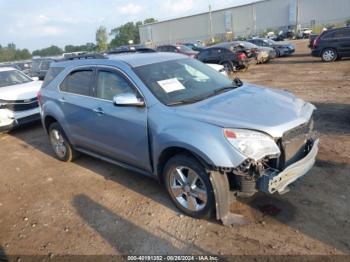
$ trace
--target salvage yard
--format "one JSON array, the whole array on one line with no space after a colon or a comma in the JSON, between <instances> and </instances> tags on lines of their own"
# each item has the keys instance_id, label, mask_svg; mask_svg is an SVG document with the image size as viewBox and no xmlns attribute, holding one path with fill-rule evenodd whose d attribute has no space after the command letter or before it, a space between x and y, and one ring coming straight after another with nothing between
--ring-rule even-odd
<instances>
[{"instance_id":1,"label":"salvage yard","mask_svg":"<svg viewBox=\"0 0 350 262\"><path fill-rule=\"evenodd\" d=\"M237 73L243 81L286 90L316 105L315 125L320 137L320 152L315 166L297 187L285 195L269 195L259 194L250 199L240 199L231 209L245 215L250 223L244 226L225 227L215 220L197 220L180 214L170 201L164 189L155 181L88 156L82 156L73 163L63 163L54 158L47 136L39 123L0 136L0 242L0 252L10 255L123 254L212 254L216 255L337 254L350 254L350 59L330 63L322 63L320 59L311 57L306 40L292 41L296 48L296 53L290 57L278 58L269 63L250 67L247 72Z\"/></svg>"}]
</instances>

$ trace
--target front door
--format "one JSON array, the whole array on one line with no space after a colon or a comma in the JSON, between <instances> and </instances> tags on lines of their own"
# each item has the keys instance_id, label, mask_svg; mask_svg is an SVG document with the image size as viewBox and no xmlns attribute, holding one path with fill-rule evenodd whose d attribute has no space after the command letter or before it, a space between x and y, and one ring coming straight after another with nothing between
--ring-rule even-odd
<instances>
[{"instance_id":1,"label":"front door","mask_svg":"<svg viewBox=\"0 0 350 262\"><path fill-rule=\"evenodd\" d=\"M94 95L96 99L91 104L95 113L92 123L94 130L93 138L96 147L95 151L99 154L107 157L139 168L147 171L151 171L148 142L147 121L147 108L134 106L116 106L113 102L113 97L119 94L126 93L134 93L140 96L141 95L135 86L131 82L124 73L116 69L104 68L97 68L94 86Z\"/></svg>"}]
</instances>

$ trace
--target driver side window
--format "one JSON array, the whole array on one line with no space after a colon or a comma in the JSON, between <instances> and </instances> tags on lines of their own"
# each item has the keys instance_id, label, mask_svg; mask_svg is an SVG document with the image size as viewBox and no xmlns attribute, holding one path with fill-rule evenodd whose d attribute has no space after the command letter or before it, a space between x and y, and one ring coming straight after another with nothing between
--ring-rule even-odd
<instances>
[{"instance_id":1,"label":"driver side window","mask_svg":"<svg viewBox=\"0 0 350 262\"><path fill-rule=\"evenodd\" d=\"M103 70L99 70L97 74L96 97L99 98L112 101L114 96L126 93L134 93L133 89L125 78L119 74L115 72L107 71Z\"/></svg>"}]
</instances>

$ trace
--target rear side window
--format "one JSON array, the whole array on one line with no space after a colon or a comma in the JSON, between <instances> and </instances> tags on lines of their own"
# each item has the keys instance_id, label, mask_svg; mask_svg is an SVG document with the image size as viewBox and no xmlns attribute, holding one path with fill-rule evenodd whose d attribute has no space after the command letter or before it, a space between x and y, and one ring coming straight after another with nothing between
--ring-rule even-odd
<instances>
[{"instance_id":1,"label":"rear side window","mask_svg":"<svg viewBox=\"0 0 350 262\"><path fill-rule=\"evenodd\" d=\"M90 88L92 80L93 74L93 70L89 70L85 69L87 70L83 70L75 71L71 72L62 83L60 87L61 91L76 94L88 96L90 95Z\"/></svg>"},{"instance_id":2,"label":"rear side window","mask_svg":"<svg viewBox=\"0 0 350 262\"><path fill-rule=\"evenodd\" d=\"M46 87L56 76L62 72L64 68L60 67L51 67L48 71L48 72L45 77L44 81L42 85L42 88Z\"/></svg>"}]
</instances>

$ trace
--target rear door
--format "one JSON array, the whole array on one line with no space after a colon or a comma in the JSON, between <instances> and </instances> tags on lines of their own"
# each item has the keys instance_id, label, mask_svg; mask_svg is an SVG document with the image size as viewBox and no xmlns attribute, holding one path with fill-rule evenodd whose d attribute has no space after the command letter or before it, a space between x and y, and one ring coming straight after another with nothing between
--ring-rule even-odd
<instances>
[{"instance_id":1,"label":"rear door","mask_svg":"<svg viewBox=\"0 0 350 262\"><path fill-rule=\"evenodd\" d=\"M62 111L63 111L66 121L69 127L71 142L76 146L90 150L94 148L94 142L90 139L93 132L94 125L93 122L95 115L91 106L93 100L92 93L92 85L94 78L94 69L91 67L82 67L74 70L69 73L60 85L60 90L58 102Z\"/></svg>"},{"instance_id":2,"label":"rear door","mask_svg":"<svg viewBox=\"0 0 350 262\"><path fill-rule=\"evenodd\" d=\"M350 27L348 28L344 28L336 32L335 32L334 36L336 40L337 44L339 48L338 53L339 51L340 56L350 56Z\"/></svg>"},{"instance_id":3,"label":"rear door","mask_svg":"<svg viewBox=\"0 0 350 262\"><path fill-rule=\"evenodd\" d=\"M126 74L116 68L104 67L97 67L93 91L95 99L90 104L94 112L91 122L93 129L91 137L95 144L94 152L117 161L134 166L147 171L151 171L148 142L147 121L147 107L125 106L116 106L113 102L113 97L120 94L129 93L133 93L142 97L141 94Z\"/></svg>"}]
</instances>

